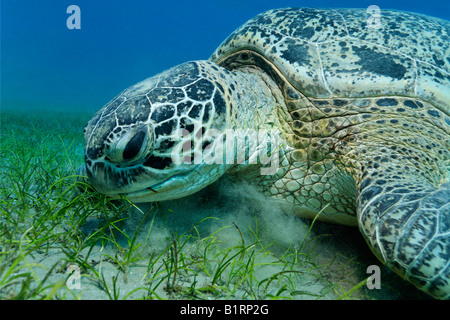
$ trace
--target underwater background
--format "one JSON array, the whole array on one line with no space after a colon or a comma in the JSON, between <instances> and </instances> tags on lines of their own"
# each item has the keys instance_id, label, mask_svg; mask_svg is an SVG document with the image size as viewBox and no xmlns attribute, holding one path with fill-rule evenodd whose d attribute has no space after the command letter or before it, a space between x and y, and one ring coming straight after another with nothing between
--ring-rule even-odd
<instances>
[{"instance_id":1,"label":"underwater background","mask_svg":"<svg viewBox=\"0 0 450 320\"><path fill-rule=\"evenodd\" d=\"M386 269L382 267L382 290L370 290L365 286L367 266L378 264L357 228L307 221L288 216L245 183L239 185L232 181L222 180L194 195L154 205L132 206L117 206L94 193L81 193L73 179L83 160L84 149L83 128L91 116L124 89L173 66L192 60L208 59L215 49L235 30L255 15L273 8L296 7L366 8L372 5L380 6L382 23L384 9L406 10L450 20L450 5L444 1L354 0L322 1L302 0L139 1L95 0L0 0L0 57L1 61L0 120L0 299L231 299L425 299L430 298ZM81 29L69 29L67 8L73 4L81 9ZM80 287L71 285L72 267L82 271Z\"/></svg>"},{"instance_id":2,"label":"underwater background","mask_svg":"<svg viewBox=\"0 0 450 320\"><path fill-rule=\"evenodd\" d=\"M30 108L37 110L80 111L96 111L125 88L175 65L191 60L207 59L221 42L238 27L257 14L269 9L285 7L343 7L366 8L370 5L376 5L382 9L394 9L412 11L450 20L450 4L443 0L412 1L388 0L318 0L274 0L164 1L72 0L68 1L54 0L1 0L1 107L9 109ZM77 5L81 11L81 29L67 29L66 22L70 15L66 11L70 5Z\"/></svg>"}]
</instances>

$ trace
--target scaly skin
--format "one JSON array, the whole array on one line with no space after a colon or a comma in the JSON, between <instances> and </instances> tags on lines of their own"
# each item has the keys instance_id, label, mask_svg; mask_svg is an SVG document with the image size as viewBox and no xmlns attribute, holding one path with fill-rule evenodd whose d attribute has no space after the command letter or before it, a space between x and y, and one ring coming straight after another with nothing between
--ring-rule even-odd
<instances>
[{"instance_id":1,"label":"scaly skin","mask_svg":"<svg viewBox=\"0 0 450 320\"><path fill-rule=\"evenodd\" d=\"M85 128L86 150L85 149L86 172L92 186L98 191L114 198L125 196L136 202L158 201L177 198L194 193L220 178L229 169L235 167L234 171L248 172L248 162L236 166L236 153L232 153L230 160L208 165L202 159L206 152L206 147L213 144L217 137L207 138L208 129L225 133L225 129L239 129L245 133L249 130L278 128L279 119L276 115L278 104L269 86L276 86L269 76L248 71L235 73L222 68L209 61L196 61L183 64L128 88L94 115ZM175 164L171 156L174 152L182 158L190 157L190 163ZM178 150L183 144L194 139L187 151ZM244 150L243 141L238 138L236 150ZM179 129L187 130L190 135L186 137L177 134ZM183 74L182 78L176 78L173 74ZM203 143L197 138L203 133ZM256 171L255 166L251 166L250 171ZM160 185L163 181L170 182L165 185ZM249 159L247 146L246 159ZM139 143L130 143L133 139ZM280 93L277 99L282 99ZM201 159L199 164L195 159Z\"/></svg>"},{"instance_id":2,"label":"scaly skin","mask_svg":"<svg viewBox=\"0 0 450 320\"><path fill-rule=\"evenodd\" d=\"M214 182L224 174L232 174L256 184L268 197L283 204L285 211L313 218L320 212L319 220L358 226L372 251L383 263L422 290L439 299L450 299L450 184L448 180L450 164L450 69L448 34L448 22L410 13L385 10L384 17L390 21L389 28L374 31L357 29L366 17L364 12L355 10L280 9L259 15L237 30L217 50L209 61L199 61L182 64L127 89L96 114L86 127L86 171L90 182L98 191L114 198L125 196L136 202L168 200L192 194ZM272 144L280 158L276 174L260 175L261 163L251 164L249 160L236 165L240 153L224 150L225 158L234 162L206 164L205 158L221 143L225 129L239 130L244 135L252 131L278 129L281 144ZM259 141L237 136L236 147L246 158L261 159L255 154L265 146ZM175 163L173 154L191 162ZM179 129L186 129L191 135L181 137ZM193 141L193 149L182 149ZM417 32L412 36L407 31L415 28Z\"/></svg>"}]
</instances>

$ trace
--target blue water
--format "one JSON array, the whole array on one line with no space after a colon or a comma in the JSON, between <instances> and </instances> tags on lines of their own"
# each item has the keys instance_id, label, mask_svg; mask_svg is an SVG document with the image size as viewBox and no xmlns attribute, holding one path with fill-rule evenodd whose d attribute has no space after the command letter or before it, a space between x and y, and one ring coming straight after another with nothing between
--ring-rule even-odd
<instances>
[{"instance_id":1,"label":"blue water","mask_svg":"<svg viewBox=\"0 0 450 320\"><path fill-rule=\"evenodd\" d=\"M1 108L31 107L36 109L81 110L96 111L114 96L127 87L169 67L190 60L207 59L217 46L234 30L250 18L263 11L278 7L355 7L366 8L373 3L383 9L391 8L418 12L450 20L450 4L442 0L411 1L383 0L339 0L335 1L287 0L244 0L198 1L174 0L170 1L64 0L1 0ZM65 24L69 16L66 12L67 6L77 4L81 10L81 30L69 30Z\"/></svg>"}]
</instances>

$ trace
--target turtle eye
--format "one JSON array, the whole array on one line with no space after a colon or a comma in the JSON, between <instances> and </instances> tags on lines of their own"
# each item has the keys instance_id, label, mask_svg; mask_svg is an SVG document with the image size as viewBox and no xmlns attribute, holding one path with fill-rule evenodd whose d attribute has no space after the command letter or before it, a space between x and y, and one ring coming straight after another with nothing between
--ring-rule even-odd
<instances>
[{"instance_id":1,"label":"turtle eye","mask_svg":"<svg viewBox=\"0 0 450 320\"><path fill-rule=\"evenodd\" d=\"M145 131L141 129L129 140L123 152L123 159L126 161L132 160L134 158L139 154L143 146L144 138L145 140L146 133Z\"/></svg>"},{"instance_id":2,"label":"turtle eye","mask_svg":"<svg viewBox=\"0 0 450 320\"><path fill-rule=\"evenodd\" d=\"M149 153L153 147L153 140L151 130L147 125L144 125L139 128L131 129L125 131L118 141L108 146L107 144L106 155L108 160L114 163L123 163L132 164L139 160Z\"/></svg>"}]
</instances>

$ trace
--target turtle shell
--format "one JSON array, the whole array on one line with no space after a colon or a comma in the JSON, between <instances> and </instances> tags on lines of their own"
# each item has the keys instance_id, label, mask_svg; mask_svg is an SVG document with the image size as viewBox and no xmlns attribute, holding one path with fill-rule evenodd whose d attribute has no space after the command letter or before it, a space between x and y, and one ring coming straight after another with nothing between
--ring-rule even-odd
<instances>
[{"instance_id":1,"label":"turtle shell","mask_svg":"<svg viewBox=\"0 0 450 320\"><path fill-rule=\"evenodd\" d=\"M250 50L262 56L281 72L290 83L306 96L312 98L329 98L336 97L351 98L381 96L403 96L419 98L432 104L445 113L450 114L450 23L444 20L415 13L389 10L381 10L380 15L374 18L379 19L379 29L368 24L374 17L364 9L321 9L305 8L299 9L289 8L272 10L258 15L239 28L226 39L211 56L211 60L226 67L227 58L239 51Z\"/></svg>"}]
</instances>

